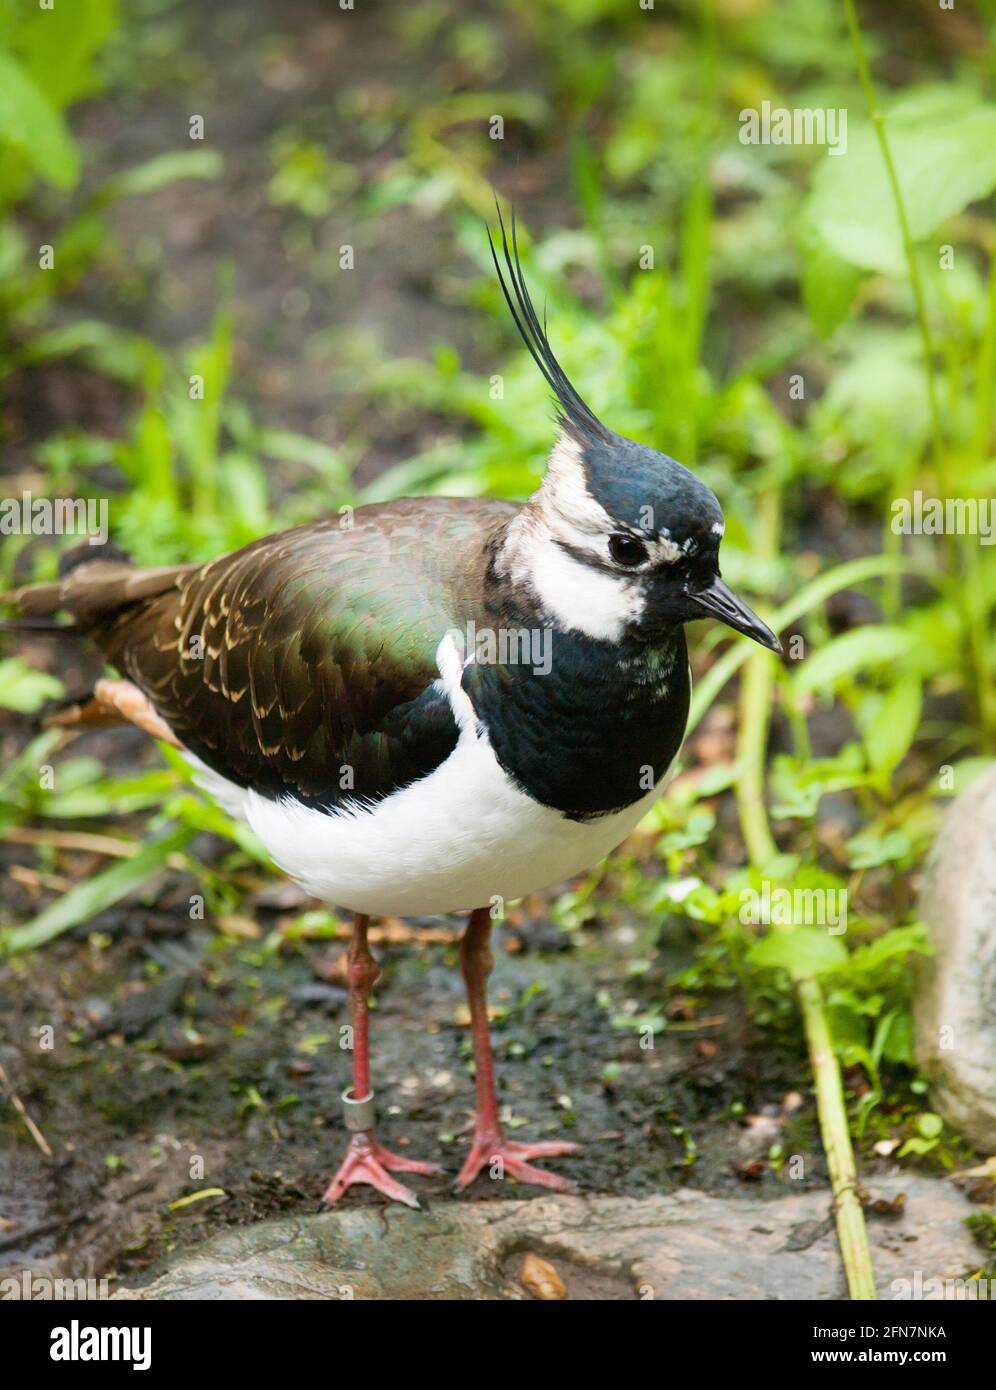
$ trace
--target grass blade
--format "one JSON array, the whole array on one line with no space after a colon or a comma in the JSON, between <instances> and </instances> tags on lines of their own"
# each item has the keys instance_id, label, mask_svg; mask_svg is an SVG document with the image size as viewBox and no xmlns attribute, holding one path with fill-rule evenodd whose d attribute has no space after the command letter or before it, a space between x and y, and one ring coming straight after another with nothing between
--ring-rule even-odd
<instances>
[{"instance_id":1,"label":"grass blade","mask_svg":"<svg viewBox=\"0 0 996 1390\"><path fill-rule=\"evenodd\" d=\"M95 876L80 883L44 910L32 923L0 933L0 954L12 954L36 948L98 914L121 899L163 868L169 856L185 847L197 833L193 828L183 826L142 848L135 856L116 863Z\"/></svg>"}]
</instances>

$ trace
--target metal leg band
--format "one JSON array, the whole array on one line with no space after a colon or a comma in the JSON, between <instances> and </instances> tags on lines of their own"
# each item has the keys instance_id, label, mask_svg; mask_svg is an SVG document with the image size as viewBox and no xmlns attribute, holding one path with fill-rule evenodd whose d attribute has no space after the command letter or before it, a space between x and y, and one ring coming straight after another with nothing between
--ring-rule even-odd
<instances>
[{"instance_id":1,"label":"metal leg band","mask_svg":"<svg viewBox=\"0 0 996 1390\"><path fill-rule=\"evenodd\" d=\"M351 1087L343 1092L341 1099L343 1104L345 1124L347 1129L352 1132L361 1132L370 1130L374 1127L375 1117L375 1095L372 1089L366 1097L358 1100L353 1097Z\"/></svg>"}]
</instances>

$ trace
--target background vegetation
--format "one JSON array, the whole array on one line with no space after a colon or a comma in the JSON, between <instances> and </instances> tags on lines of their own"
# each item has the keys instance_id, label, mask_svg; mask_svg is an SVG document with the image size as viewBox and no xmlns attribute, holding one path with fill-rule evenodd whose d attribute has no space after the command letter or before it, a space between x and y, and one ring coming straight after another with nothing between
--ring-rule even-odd
<instances>
[{"instance_id":1,"label":"background vegetation","mask_svg":"<svg viewBox=\"0 0 996 1390\"><path fill-rule=\"evenodd\" d=\"M950 1164L959 1143L926 1108L912 1053L911 970L926 946L915 903L921 868L944 805L994 755L996 567L976 536L902 538L891 530L892 502L912 495L986 497L994 488L996 106L991 100L993 7L862 4L859 18L838 0L690 0L643 10L629 0L426 0L377 12L379 42L343 59L353 18L329 0L287 6L279 26L267 5L201 7L176 0L74 0L70 43L63 16L0 1L0 355L6 492L109 497L112 533L142 564L210 556L274 529L355 503L414 492L525 496L538 482L552 438L545 386L511 332L483 237L496 187L517 201L534 297L547 300L551 340L581 392L616 429L665 449L707 479L728 513L723 572L793 643L783 668L715 625L694 630L695 730L670 793L605 873L573 886L551 908L564 933L619 919L637 923L630 970L639 977L683 920L696 948L654 1003L614 1004L615 1028L682 1027L667 1007L676 989L691 1014L715 991L736 991L770 1043L793 1048L800 1033L793 982L818 981L845 1077L852 1129L865 1147ZM12 956L80 927L127 894L161 892L163 866L192 868L231 949L247 888L266 872L251 838L199 798L169 754L119 768L32 723L39 709L68 686L65 661L37 642L0 658L0 701L8 710L0 821L8 864L31 860L37 880L8 896L2 942ZM804 927L768 932L740 922L741 890L766 878L780 886L848 889L848 934ZM847 157L808 145L741 145L739 112L763 103L848 111ZM0 554L0 587L54 573L58 545L5 536ZM329 914L304 913L271 946L339 930ZM56 790L39 786L38 766L53 763ZM204 115L204 140L190 140L189 118ZM190 377L204 377L205 400L190 400ZM85 834L98 859L73 858Z\"/></svg>"}]
</instances>

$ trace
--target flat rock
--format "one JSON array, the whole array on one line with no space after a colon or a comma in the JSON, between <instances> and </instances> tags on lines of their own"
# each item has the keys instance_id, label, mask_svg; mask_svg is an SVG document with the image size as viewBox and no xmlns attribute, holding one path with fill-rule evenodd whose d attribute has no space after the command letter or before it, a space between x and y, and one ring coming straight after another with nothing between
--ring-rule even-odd
<instances>
[{"instance_id":1,"label":"flat rock","mask_svg":"<svg viewBox=\"0 0 996 1390\"><path fill-rule=\"evenodd\" d=\"M805 1192L774 1199L716 1198L685 1188L671 1195L640 1198L553 1196L527 1201L433 1203L431 1211L370 1207L267 1222L215 1236L198 1248L178 1252L150 1272L150 1282L140 1288L119 1290L115 1298L165 1300L384 1299L399 1300L516 1300L530 1297L517 1280L523 1256L530 1251L552 1262L575 1299L736 1300L760 1299L833 1300L847 1296L826 1192ZM870 1218L869 1228L881 1298L898 1298L918 1280L958 1280L978 1266L980 1255L962 1221L972 1208L952 1182L906 1173L876 1183L875 1194L890 1200L904 1192L905 1208L900 1218Z\"/></svg>"},{"instance_id":2,"label":"flat rock","mask_svg":"<svg viewBox=\"0 0 996 1390\"><path fill-rule=\"evenodd\" d=\"M932 1103L946 1119L984 1153L996 1153L996 771L996 767L981 776L951 804L929 862L922 907L935 953L920 969L915 1007L916 1041L918 1064L932 1083Z\"/></svg>"}]
</instances>

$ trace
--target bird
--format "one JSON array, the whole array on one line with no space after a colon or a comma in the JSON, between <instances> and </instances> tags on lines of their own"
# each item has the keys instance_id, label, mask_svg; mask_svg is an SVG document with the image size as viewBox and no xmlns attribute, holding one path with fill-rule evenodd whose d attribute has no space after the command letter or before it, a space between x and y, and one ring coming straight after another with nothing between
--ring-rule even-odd
<instances>
[{"instance_id":1,"label":"bird","mask_svg":"<svg viewBox=\"0 0 996 1390\"><path fill-rule=\"evenodd\" d=\"M475 1085L475 1120L456 1188L466 1189L484 1170L557 1191L572 1187L564 1176L537 1163L575 1153L573 1142L511 1140L501 1121L487 1016L491 928L509 902L567 880L601 862L629 834L657 799L684 737L691 697L685 623L711 617L778 654L779 638L720 578L723 511L712 490L680 462L605 426L566 377L534 306L521 264L514 209L509 233L499 207L499 233L487 232L495 270L514 324L553 397L556 431L541 484L526 501L430 496L370 504L266 537L208 562L139 568L110 541L64 551L58 579L7 595L28 619L67 618L116 672L57 720L65 724L130 723L181 751L199 787L254 831L276 865L312 895L354 915L347 964L353 1079L341 1097L349 1142L323 1199L330 1208L358 1183L413 1208L420 1202L398 1174L439 1174L439 1165L393 1152L378 1137L369 1058L369 1001L381 974L367 940L371 916L469 913L458 953L469 1005Z\"/></svg>"}]
</instances>

